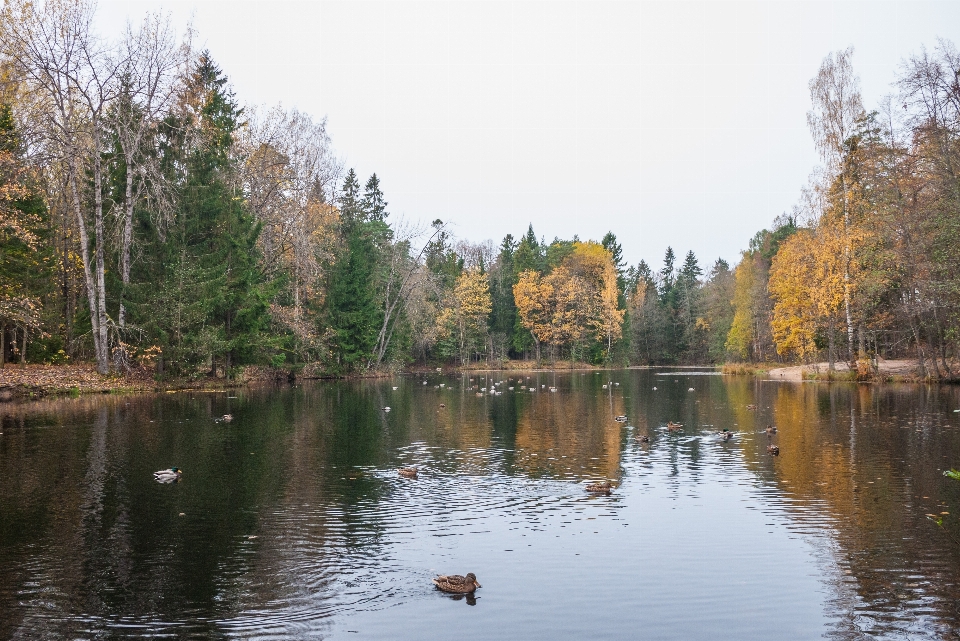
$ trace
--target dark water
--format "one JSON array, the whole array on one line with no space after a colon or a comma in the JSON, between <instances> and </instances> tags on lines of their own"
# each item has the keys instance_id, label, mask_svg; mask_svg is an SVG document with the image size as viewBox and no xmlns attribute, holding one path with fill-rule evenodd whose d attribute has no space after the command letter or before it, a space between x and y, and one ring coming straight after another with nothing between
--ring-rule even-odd
<instances>
[{"instance_id":1,"label":"dark water","mask_svg":"<svg viewBox=\"0 0 960 641\"><path fill-rule=\"evenodd\" d=\"M489 386L505 376L398 378L391 381L322 383L229 392L95 397L0 406L0 639L194 638L419 639L814 639L955 639L960 637L960 487L940 471L960 464L960 394L951 387L794 384L660 371L531 374L525 390L478 397L467 385ZM456 599L435 591L429 580L435 573L476 573L483 586L472 599ZM178 485L158 485L150 473L174 465L186 471ZM620 485L610 497L587 495L583 484L605 478ZM397 478L401 464L420 467L418 481ZM729 443L714 436L724 426L738 433ZM768 442L780 445L779 458L766 454ZM668 420L685 425L678 433L664 428ZM942 528L924 515L944 513ZM228 412L236 417L230 424L212 419ZM774 438L763 433L769 423L779 427Z\"/></svg>"}]
</instances>

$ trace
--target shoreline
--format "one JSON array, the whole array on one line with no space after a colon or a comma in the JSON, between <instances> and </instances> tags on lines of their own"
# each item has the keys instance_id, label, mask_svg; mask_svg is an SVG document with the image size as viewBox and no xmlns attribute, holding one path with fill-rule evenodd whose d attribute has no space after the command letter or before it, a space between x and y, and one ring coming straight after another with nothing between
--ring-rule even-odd
<instances>
[{"instance_id":1,"label":"shoreline","mask_svg":"<svg viewBox=\"0 0 960 641\"><path fill-rule=\"evenodd\" d=\"M48 365L30 364L23 366L11 363L0 369L0 402L30 400L48 397L100 394L149 393L182 391L225 390L263 382L289 381L298 378L304 380L355 380L436 374L507 372L557 372L660 369L721 370L721 365L596 366L588 363L529 361L503 361L498 368L488 363L463 366L430 367L423 365L404 368L395 372L381 371L349 376L322 375L296 376L291 371L252 366L246 368L238 379L230 380L219 378L181 379L159 382L153 378L152 370L140 369L123 374L98 375L93 364ZM855 382L846 363L835 363L835 377L828 377L828 363L821 363L767 368L749 366L741 372L722 372L726 376L753 376L767 380L790 382ZM918 377L916 360L887 360L879 359L879 376L862 382L929 382ZM952 381L931 381L947 383Z\"/></svg>"}]
</instances>

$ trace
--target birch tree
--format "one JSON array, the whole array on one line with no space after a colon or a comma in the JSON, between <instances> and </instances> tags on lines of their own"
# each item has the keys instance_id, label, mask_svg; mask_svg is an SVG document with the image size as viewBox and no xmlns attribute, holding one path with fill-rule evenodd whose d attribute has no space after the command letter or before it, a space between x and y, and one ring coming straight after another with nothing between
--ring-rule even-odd
<instances>
[{"instance_id":1,"label":"birch tree","mask_svg":"<svg viewBox=\"0 0 960 641\"><path fill-rule=\"evenodd\" d=\"M858 120L865 114L860 94L859 77L854 73L852 65L853 47L828 55L823 61L816 77L811 80L809 86L813 108L808 112L807 119L816 146L829 172L840 178L842 215L844 234L849 236L851 227L850 196L850 181L845 170L845 151L848 140L855 132ZM849 266L853 256L849 239L844 245L844 312L846 324L849 362L854 362L854 326L851 308L851 288Z\"/></svg>"},{"instance_id":2,"label":"birch tree","mask_svg":"<svg viewBox=\"0 0 960 641\"><path fill-rule=\"evenodd\" d=\"M42 133L51 159L61 163L72 209L77 222L86 290L91 321L92 337L98 373L109 373L108 319L105 281L104 170L102 158L105 142L104 120L108 106L117 94L118 77L122 64L118 54L92 32L95 5L88 0L53 0L37 4L21 0L13 0L4 7L2 40L4 53L24 82L25 90L37 95L37 120L43 124ZM92 211L87 211L84 187L89 174L92 184ZM92 257L89 228L92 221L93 228Z\"/></svg>"}]
</instances>

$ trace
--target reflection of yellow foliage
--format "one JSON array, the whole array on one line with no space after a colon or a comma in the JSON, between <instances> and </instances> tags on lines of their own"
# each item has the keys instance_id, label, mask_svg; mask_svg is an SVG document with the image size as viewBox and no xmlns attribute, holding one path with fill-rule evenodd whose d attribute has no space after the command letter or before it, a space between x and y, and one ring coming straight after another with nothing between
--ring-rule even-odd
<instances>
[{"instance_id":1,"label":"reflection of yellow foliage","mask_svg":"<svg viewBox=\"0 0 960 641\"><path fill-rule=\"evenodd\" d=\"M615 479L619 477L621 436L620 425L612 420L612 415L624 413L622 399L614 397L614 408L598 407L598 403L606 404L606 399L582 394L561 395L549 394L535 397L519 416L516 434L516 465L532 475L547 474L558 477Z\"/></svg>"}]
</instances>

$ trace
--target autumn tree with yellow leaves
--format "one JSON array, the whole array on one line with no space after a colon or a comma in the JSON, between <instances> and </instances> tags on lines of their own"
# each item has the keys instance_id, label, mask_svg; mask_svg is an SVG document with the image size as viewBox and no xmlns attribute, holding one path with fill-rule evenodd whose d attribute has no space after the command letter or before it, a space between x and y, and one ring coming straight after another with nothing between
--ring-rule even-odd
<instances>
[{"instance_id":1,"label":"autumn tree with yellow leaves","mask_svg":"<svg viewBox=\"0 0 960 641\"><path fill-rule=\"evenodd\" d=\"M524 327L530 331L536 344L539 360L541 344L547 344L556 357L555 350L568 349L575 360L584 353L585 341L590 340L602 343L608 354L613 343L621 338L625 310L619 308L617 274L611 253L596 242L574 242L572 251L545 277L532 270L522 272L513 290L519 316Z\"/></svg>"},{"instance_id":2,"label":"autumn tree with yellow leaves","mask_svg":"<svg viewBox=\"0 0 960 641\"><path fill-rule=\"evenodd\" d=\"M488 329L488 321L492 308L488 276L478 269L467 269L458 277L452 294L437 318L438 338L448 346L446 353L455 354L463 365L469 362L472 354L484 348Z\"/></svg>"}]
</instances>

